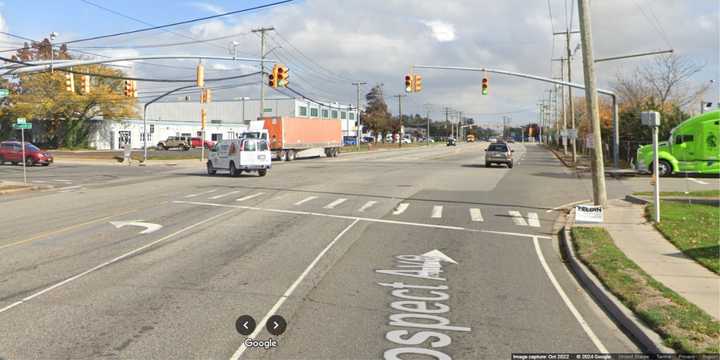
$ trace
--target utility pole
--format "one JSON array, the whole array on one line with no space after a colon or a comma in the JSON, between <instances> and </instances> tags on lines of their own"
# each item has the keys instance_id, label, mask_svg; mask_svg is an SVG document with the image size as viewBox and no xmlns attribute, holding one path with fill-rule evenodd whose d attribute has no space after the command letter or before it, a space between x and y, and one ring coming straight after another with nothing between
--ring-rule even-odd
<instances>
[{"instance_id":1,"label":"utility pole","mask_svg":"<svg viewBox=\"0 0 720 360\"><path fill-rule=\"evenodd\" d=\"M564 35L566 42L566 50L567 72L567 82L572 83L572 51L570 47L570 34L579 34L581 31L571 31L567 28L565 32L554 33L555 36L560 35ZM568 87L568 103L571 129L575 129L575 122L574 101L572 91L572 87ZM576 139L572 137L571 142L572 162L575 163L577 159L577 154Z\"/></svg>"},{"instance_id":2,"label":"utility pole","mask_svg":"<svg viewBox=\"0 0 720 360\"><path fill-rule=\"evenodd\" d=\"M399 94L401 95L396 95L394 96L398 98L399 120L399 126L400 124L399 131L400 131L399 138L399 147L402 147L402 142L403 138L402 133L403 126L402 111L402 104L401 99L407 95L405 95Z\"/></svg>"},{"instance_id":3,"label":"utility pole","mask_svg":"<svg viewBox=\"0 0 720 360\"><path fill-rule=\"evenodd\" d=\"M449 122L449 108L447 107L445 107L445 123L448 124ZM453 133L454 127L453 129L452 124L450 124L451 126L451 137L453 137Z\"/></svg>"},{"instance_id":4,"label":"utility pole","mask_svg":"<svg viewBox=\"0 0 720 360\"><path fill-rule=\"evenodd\" d=\"M262 119L264 116L264 103L265 93L264 60L266 55L265 52L265 33L268 31L273 31L275 27L263 27L261 28L252 30L253 33L260 33L261 40L260 55L261 59L260 64L260 112L259 119Z\"/></svg>"},{"instance_id":5,"label":"utility pole","mask_svg":"<svg viewBox=\"0 0 720 360\"><path fill-rule=\"evenodd\" d=\"M359 150L361 130L362 129L361 125L360 112L360 86L365 85L368 83L366 82L353 82L352 85L356 86L356 96L357 94L356 103L356 110L357 112L356 117L357 121L356 140L356 148L358 148Z\"/></svg>"},{"instance_id":6,"label":"utility pole","mask_svg":"<svg viewBox=\"0 0 720 360\"><path fill-rule=\"evenodd\" d=\"M603 147L602 142L598 100L592 43L591 20L589 0L578 0L578 6L581 37L583 63L587 109L590 116L593 133L593 147L592 176L594 205L606 207L607 200L604 172Z\"/></svg>"},{"instance_id":7,"label":"utility pole","mask_svg":"<svg viewBox=\"0 0 720 360\"><path fill-rule=\"evenodd\" d=\"M432 105L428 103L425 104L426 110L426 119L427 123L426 136L426 145L430 147L430 113Z\"/></svg>"}]
</instances>

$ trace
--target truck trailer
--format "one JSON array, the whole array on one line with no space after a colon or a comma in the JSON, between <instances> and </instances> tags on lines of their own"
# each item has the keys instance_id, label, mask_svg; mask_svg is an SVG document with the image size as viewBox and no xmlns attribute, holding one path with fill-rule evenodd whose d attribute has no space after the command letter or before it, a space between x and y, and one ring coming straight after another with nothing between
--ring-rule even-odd
<instances>
[{"instance_id":1,"label":"truck trailer","mask_svg":"<svg viewBox=\"0 0 720 360\"><path fill-rule=\"evenodd\" d=\"M323 154L328 157L336 157L339 153L342 146L342 134L341 123L339 119L305 118L281 116L277 117L266 117L261 120L251 121L248 131L240 136L262 138L267 140L274 158L283 161L290 161L302 157L320 156Z\"/></svg>"}]
</instances>

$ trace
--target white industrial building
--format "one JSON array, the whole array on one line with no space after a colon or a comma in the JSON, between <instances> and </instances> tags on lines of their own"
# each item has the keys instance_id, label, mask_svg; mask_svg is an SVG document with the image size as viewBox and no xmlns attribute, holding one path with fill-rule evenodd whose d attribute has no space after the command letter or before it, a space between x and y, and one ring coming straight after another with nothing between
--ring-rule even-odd
<instances>
[{"instance_id":1,"label":"white industrial building","mask_svg":"<svg viewBox=\"0 0 720 360\"><path fill-rule=\"evenodd\" d=\"M235 138L247 128L249 121L258 119L260 112L260 100L244 98L239 100L215 101L208 104L201 104L195 101L158 102L147 106L146 118L148 137L148 147L154 146L160 141L172 136L201 136L201 111L203 107L207 110L206 139L216 141L222 139ZM343 136L355 138L357 129L357 113L353 106L334 104L322 104L294 98L267 98L264 104L264 116L284 116L329 118L341 120ZM100 150L120 150L127 144L136 149L141 149L143 145L144 124L142 116L145 104L139 104L139 118L116 121L96 120L98 127L90 137L90 146Z\"/></svg>"}]
</instances>

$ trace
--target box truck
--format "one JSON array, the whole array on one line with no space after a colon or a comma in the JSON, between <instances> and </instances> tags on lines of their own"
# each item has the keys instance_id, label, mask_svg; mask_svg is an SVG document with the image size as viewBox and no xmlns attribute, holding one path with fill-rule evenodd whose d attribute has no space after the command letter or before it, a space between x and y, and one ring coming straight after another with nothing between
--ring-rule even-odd
<instances>
[{"instance_id":1,"label":"box truck","mask_svg":"<svg viewBox=\"0 0 720 360\"><path fill-rule=\"evenodd\" d=\"M342 143L342 134L341 123L339 119L304 118L280 116L278 117L268 117L261 120L251 121L248 130L240 136L247 138L261 138L268 141L274 158L284 161L290 161L300 157L320 156L335 157L339 154Z\"/></svg>"},{"instance_id":2,"label":"box truck","mask_svg":"<svg viewBox=\"0 0 720 360\"><path fill-rule=\"evenodd\" d=\"M659 143L658 165L660 177L676 173L720 174L720 109L688 119L673 129L668 141ZM652 172L653 166L653 149L651 145L640 146L637 152L637 158L636 169L641 172Z\"/></svg>"}]
</instances>

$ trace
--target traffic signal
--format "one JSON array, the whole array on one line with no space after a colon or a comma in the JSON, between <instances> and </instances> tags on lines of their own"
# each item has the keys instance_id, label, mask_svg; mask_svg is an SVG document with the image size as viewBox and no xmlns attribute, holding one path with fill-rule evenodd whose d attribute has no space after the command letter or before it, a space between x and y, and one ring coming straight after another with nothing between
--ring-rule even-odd
<instances>
[{"instance_id":1,"label":"traffic signal","mask_svg":"<svg viewBox=\"0 0 720 360\"><path fill-rule=\"evenodd\" d=\"M202 90L201 95L201 103L210 103L211 101L211 89L207 88L206 88Z\"/></svg>"},{"instance_id":2,"label":"traffic signal","mask_svg":"<svg viewBox=\"0 0 720 360\"><path fill-rule=\"evenodd\" d=\"M201 63L197 65L196 74L196 86L200 88L204 88L204 67Z\"/></svg>"},{"instance_id":3,"label":"traffic signal","mask_svg":"<svg viewBox=\"0 0 720 360\"><path fill-rule=\"evenodd\" d=\"M422 77L419 75L414 75L413 84L413 91L416 92L420 92L422 89Z\"/></svg>"},{"instance_id":4,"label":"traffic signal","mask_svg":"<svg viewBox=\"0 0 720 360\"><path fill-rule=\"evenodd\" d=\"M484 77L482 80L482 95L488 95L488 93L489 81L487 77Z\"/></svg>"},{"instance_id":5,"label":"traffic signal","mask_svg":"<svg viewBox=\"0 0 720 360\"><path fill-rule=\"evenodd\" d=\"M288 68L284 65L278 65L276 74L277 78L277 84L275 85L282 87L287 87L289 81L288 80L289 75Z\"/></svg>"},{"instance_id":6,"label":"traffic signal","mask_svg":"<svg viewBox=\"0 0 720 360\"><path fill-rule=\"evenodd\" d=\"M86 95L90 93L90 76L88 75L83 75L82 78L82 83L81 92Z\"/></svg>"},{"instance_id":7,"label":"traffic signal","mask_svg":"<svg viewBox=\"0 0 720 360\"><path fill-rule=\"evenodd\" d=\"M405 91L408 92L408 93L413 91L414 86L413 81L414 83L414 79L412 75L409 74L405 76Z\"/></svg>"},{"instance_id":8,"label":"traffic signal","mask_svg":"<svg viewBox=\"0 0 720 360\"><path fill-rule=\"evenodd\" d=\"M124 80L124 96L128 97L132 97L133 95L133 85L131 80Z\"/></svg>"},{"instance_id":9,"label":"traffic signal","mask_svg":"<svg viewBox=\"0 0 720 360\"><path fill-rule=\"evenodd\" d=\"M75 91L74 80L74 74L72 73L65 73L65 86L66 90L70 92L74 92Z\"/></svg>"},{"instance_id":10,"label":"traffic signal","mask_svg":"<svg viewBox=\"0 0 720 360\"><path fill-rule=\"evenodd\" d=\"M278 69L279 69L277 64L275 64L272 69L272 73L268 75L268 85L272 88L277 88L278 82Z\"/></svg>"},{"instance_id":11,"label":"traffic signal","mask_svg":"<svg viewBox=\"0 0 720 360\"><path fill-rule=\"evenodd\" d=\"M207 112L205 109L201 109L201 129L205 129L206 122L207 116Z\"/></svg>"}]
</instances>

